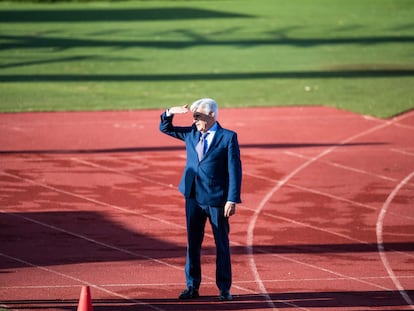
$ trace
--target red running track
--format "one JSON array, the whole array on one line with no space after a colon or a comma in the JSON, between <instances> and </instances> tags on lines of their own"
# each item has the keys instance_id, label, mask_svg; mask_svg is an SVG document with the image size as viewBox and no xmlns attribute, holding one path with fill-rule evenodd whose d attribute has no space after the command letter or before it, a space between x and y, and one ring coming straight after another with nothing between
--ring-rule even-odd
<instances>
[{"instance_id":1,"label":"red running track","mask_svg":"<svg viewBox=\"0 0 414 311\"><path fill-rule=\"evenodd\" d=\"M219 118L222 125L238 132L244 170L243 199L231 221L231 234L234 277L233 302L218 302L214 278L215 258L211 229L207 226L203 257L203 280L200 299L188 302L177 301L177 296L184 286L185 233L183 200L177 188L185 160L184 145L158 132L159 111L0 114L0 306L19 310L75 310L82 285L90 285L94 310L414 310L414 111L386 121L329 108L315 107L298 108L221 109ZM190 116L176 116L177 124L189 124Z\"/></svg>"}]
</instances>

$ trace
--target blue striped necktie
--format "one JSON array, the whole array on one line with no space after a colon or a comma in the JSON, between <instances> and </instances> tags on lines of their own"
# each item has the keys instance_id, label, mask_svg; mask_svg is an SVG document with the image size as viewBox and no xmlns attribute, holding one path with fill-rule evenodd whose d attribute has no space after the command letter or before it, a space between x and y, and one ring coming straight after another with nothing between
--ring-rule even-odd
<instances>
[{"instance_id":1,"label":"blue striped necktie","mask_svg":"<svg viewBox=\"0 0 414 311\"><path fill-rule=\"evenodd\" d=\"M200 161L203 159L205 153L206 153L208 145L206 138L209 133L208 132L201 135L200 140L196 146L196 150L198 155L199 162Z\"/></svg>"}]
</instances>

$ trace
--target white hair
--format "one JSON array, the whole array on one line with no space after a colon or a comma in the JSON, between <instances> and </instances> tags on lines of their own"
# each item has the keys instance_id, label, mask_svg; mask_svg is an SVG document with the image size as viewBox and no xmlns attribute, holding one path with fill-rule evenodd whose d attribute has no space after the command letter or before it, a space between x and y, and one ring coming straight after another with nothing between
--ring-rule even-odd
<instances>
[{"instance_id":1,"label":"white hair","mask_svg":"<svg viewBox=\"0 0 414 311\"><path fill-rule=\"evenodd\" d=\"M190 108L191 111L194 112L200 107L203 111L206 114L210 114L212 111L214 114L214 119L217 119L218 115L218 105L215 100L214 100L210 98L202 98L193 102Z\"/></svg>"}]
</instances>

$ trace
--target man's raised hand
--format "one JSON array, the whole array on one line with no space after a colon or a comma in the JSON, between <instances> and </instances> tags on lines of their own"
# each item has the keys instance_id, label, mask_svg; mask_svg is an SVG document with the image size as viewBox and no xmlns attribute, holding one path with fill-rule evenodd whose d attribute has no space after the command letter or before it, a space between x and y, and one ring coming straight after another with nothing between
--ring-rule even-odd
<instances>
[{"instance_id":1,"label":"man's raised hand","mask_svg":"<svg viewBox=\"0 0 414 311\"><path fill-rule=\"evenodd\" d=\"M169 108L168 110L170 114L181 114L186 113L190 110L188 110L188 106L187 104L183 106L177 106Z\"/></svg>"}]
</instances>

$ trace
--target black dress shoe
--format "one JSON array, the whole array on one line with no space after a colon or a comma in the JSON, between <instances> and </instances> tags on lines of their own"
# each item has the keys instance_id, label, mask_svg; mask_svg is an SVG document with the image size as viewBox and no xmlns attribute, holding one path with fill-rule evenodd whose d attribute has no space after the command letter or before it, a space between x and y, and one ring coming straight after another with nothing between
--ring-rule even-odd
<instances>
[{"instance_id":1,"label":"black dress shoe","mask_svg":"<svg viewBox=\"0 0 414 311\"><path fill-rule=\"evenodd\" d=\"M182 300L194 299L199 297L199 293L198 290L192 287L190 287L186 289L179 295L179 299Z\"/></svg>"},{"instance_id":2,"label":"black dress shoe","mask_svg":"<svg viewBox=\"0 0 414 311\"><path fill-rule=\"evenodd\" d=\"M219 299L222 301L228 301L232 300L232 296L230 292L228 291L220 291Z\"/></svg>"}]
</instances>

